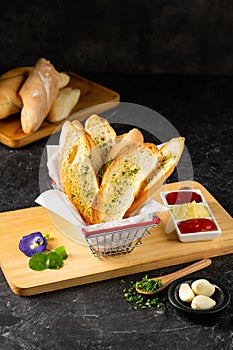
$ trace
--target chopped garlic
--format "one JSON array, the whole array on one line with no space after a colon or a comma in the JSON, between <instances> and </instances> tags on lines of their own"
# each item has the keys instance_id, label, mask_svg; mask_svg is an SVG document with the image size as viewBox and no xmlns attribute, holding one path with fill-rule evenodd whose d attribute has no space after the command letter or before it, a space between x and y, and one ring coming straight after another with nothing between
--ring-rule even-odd
<instances>
[{"instance_id":1,"label":"chopped garlic","mask_svg":"<svg viewBox=\"0 0 233 350\"><path fill-rule=\"evenodd\" d=\"M186 219L205 218L210 217L210 214L208 210L203 204L199 204L194 201L193 202L184 204L182 205L178 205L171 207L171 210L175 219L179 220L180 219Z\"/></svg>"}]
</instances>

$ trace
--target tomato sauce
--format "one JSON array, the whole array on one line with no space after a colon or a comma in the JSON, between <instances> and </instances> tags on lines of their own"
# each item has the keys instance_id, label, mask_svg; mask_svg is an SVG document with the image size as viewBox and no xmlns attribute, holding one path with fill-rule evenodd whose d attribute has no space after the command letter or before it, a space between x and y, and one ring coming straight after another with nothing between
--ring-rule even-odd
<instances>
[{"instance_id":1,"label":"tomato sauce","mask_svg":"<svg viewBox=\"0 0 233 350\"><path fill-rule=\"evenodd\" d=\"M192 219L186 220L179 222L177 226L182 234L190 233L203 232L209 231L213 231L217 230L217 227L213 221L209 219L203 218L199 218L197 219Z\"/></svg>"},{"instance_id":2,"label":"tomato sauce","mask_svg":"<svg viewBox=\"0 0 233 350\"><path fill-rule=\"evenodd\" d=\"M172 205L178 204L176 205L188 203L194 201L197 203L203 202L201 197L198 193L190 191L178 191L176 192L171 192L166 195L167 204Z\"/></svg>"}]
</instances>

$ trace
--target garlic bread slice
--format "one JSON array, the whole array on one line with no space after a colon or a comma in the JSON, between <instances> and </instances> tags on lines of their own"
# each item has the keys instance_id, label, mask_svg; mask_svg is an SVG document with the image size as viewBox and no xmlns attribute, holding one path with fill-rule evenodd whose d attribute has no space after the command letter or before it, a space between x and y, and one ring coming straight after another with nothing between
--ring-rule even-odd
<instances>
[{"instance_id":1,"label":"garlic bread slice","mask_svg":"<svg viewBox=\"0 0 233 350\"><path fill-rule=\"evenodd\" d=\"M126 217L130 216L130 214L141 206L146 200L152 196L155 192L164 182L167 178L171 175L179 161L183 151L185 138L181 137L176 137L178 138L173 138L162 146L159 151L159 161L149 174L146 179L142 182L138 193L135 197L134 201L129 209L127 210Z\"/></svg>"},{"instance_id":2,"label":"garlic bread slice","mask_svg":"<svg viewBox=\"0 0 233 350\"><path fill-rule=\"evenodd\" d=\"M130 151L113 160L107 169L103 177L100 189L95 198L93 205L93 216L95 223L107 222L122 219L125 213L134 201L134 197L138 192L140 185L146 178L158 162L159 153L157 148L155 145L149 146L146 144L133 145Z\"/></svg>"},{"instance_id":3,"label":"garlic bread slice","mask_svg":"<svg viewBox=\"0 0 233 350\"><path fill-rule=\"evenodd\" d=\"M89 224L93 223L92 214L92 203L99 189L96 173L97 169L94 168L98 166L98 162L102 162L101 157L97 162L98 154L93 157L93 153L95 150L95 145L90 135L86 132L81 123L74 121L73 122L67 121L63 126L60 138L61 161L60 166L61 179L64 187L63 189L71 202L77 209L85 222ZM94 158L96 163L91 162Z\"/></svg>"},{"instance_id":4,"label":"garlic bread slice","mask_svg":"<svg viewBox=\"0 0 233 350\"><path fill-rule=\"evenodd\" d=\"M125 134L118 140L108 153L105 160L107 162L113 159L118 157L124 153L130 150L131 147L137 144L141 144L144 142L144 138L142 134L138 129L134 128L127 133Z\"/></svg>"},{"instance_id":5,"label":"garlic bread slice","mask_svg":"<svg viewBox=\"0 0 233 350\"><path fill-rule=\"evenodd\" d=\"M107 120L98 116L98 115L94 114L87 119L85 123L85 130L90 134L96 145L99 149L104 163L106 157L108 153L115 144L116 142L116 133Z\"/></svg>"}]
</instances>

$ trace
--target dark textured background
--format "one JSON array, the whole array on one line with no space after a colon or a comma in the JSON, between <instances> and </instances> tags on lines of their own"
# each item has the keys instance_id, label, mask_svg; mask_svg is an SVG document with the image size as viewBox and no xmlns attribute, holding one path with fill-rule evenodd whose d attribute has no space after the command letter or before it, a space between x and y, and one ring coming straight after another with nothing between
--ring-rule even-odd
<instances>
[{"instance_id":1,"label":"dark textured background","mask_svg":"<svg viewBox=\"0 0 233 350\"><path fill-rule=\"evenodd\" d=\"M213 74L222 74L233 75L233 1L221 0L163 0L125 1L102 0L82 1L78 0L22 1L16 2L10 0L1 4L0 23L0 70L3 71L18 65L31 65L41 56L51 60L58 69L71 70L77 72L107 72L150 73Z\"/></svg>"}]
</instances>

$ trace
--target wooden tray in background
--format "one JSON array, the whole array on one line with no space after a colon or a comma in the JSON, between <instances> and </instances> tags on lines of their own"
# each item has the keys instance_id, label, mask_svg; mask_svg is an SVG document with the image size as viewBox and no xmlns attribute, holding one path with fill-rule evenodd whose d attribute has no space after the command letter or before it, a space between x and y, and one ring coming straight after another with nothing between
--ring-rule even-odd
<instances>
[{"instance_id":1,"label":"wooden tray in background","mask_svg":"<svg viewBox=\"0 0 233 350\"><path fill-rule=\"evenodd\" d=\"M111 106L110 102L120 102L120 95L116 92L89 80L75 74L76 73L68 72L67 73L70 77L70 81L67 86L74 88L78 88L82 91L78 102L72 111L71 114L82 110L92 106L110 103L102 107L102 110L98 109L97 112L93 109L93 113L100 113L101 112L110 108ZM21 126L20 119L20 114L10 116L4 119L0 120L0 142L11 148L17 148L21 147L45 137L50 135L56 130L57 132L64 122L64 120L60 122L54 123L49 123L46 119L43 123L39 130L31 134L27 134L23 133Z\"/></svg>"},{"instance_id":2,"label":"wooden tray in background","mask_svg":"<svg viewBox=\"0 0 233 350\"><path fill-rule=\"evenodd\" d=\"M160 214L161 222L156 228L150 229L151 235L142 239L142 246L135 248L131 253L110 257L98 258L93 255L88 247L75 243L63 235L49 218L48 213L43 207L36 207L8 212L0 213L0 239L1 243L0 256L0 264L5 277L13 292L18 295L26 296L104 280L150 270L212 257L233 253L233 238L232 231L233 219L205 188L197 182L184 182L165 185L162 190L174 190L186 185L202 190L205 197L222 230L222 234L217 238L211 241L182 243L178 240L175 232L168 234L164 232L168 221L168 213L164 212ZM65 246L69 255L62 268L57 270L32 271L28 266L28 258L18 250L19 239L24 235L35 231L50 232L49 248L52 250L61 245Z\"/></svg>"}]
</instances>

